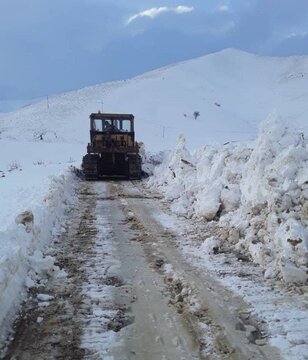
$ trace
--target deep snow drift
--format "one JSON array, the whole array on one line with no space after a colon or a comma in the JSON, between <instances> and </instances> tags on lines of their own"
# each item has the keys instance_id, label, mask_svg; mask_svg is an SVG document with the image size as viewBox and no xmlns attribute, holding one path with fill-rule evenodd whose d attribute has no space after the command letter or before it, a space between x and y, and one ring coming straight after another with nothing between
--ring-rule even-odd
<instances>
[{"instance_id":1,"label":"deep snow drift","mask_svg":"<svg viewBox=\"0 0 308 360\"><path fill-rule=\"evenodd\" d=\"M176 148L165 157L162 164L154 170L154 175L148 181L149 186L164 193L167 199L172 201L171 209L180 216L201 218L208 222L208 233L204 235L204 243L199 250L206 253L216 251L225 247L233 247L235 251L243 252L263 268L265 278L281 278L288 283L306 284L308 276L307 260L308 251L308 142L303 133L299 133L289 128L273 113L266 121L261 124L259 134L255 142L244 144L233 143L222 146L205 146L193 154L186 149L184 136L180 136Z\"/></svg>"}]
</instances>

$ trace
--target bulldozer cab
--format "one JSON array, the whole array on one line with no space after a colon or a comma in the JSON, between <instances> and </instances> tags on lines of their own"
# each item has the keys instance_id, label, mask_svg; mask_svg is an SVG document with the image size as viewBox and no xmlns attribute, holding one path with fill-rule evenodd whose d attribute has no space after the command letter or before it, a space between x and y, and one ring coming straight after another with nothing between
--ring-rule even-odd
<instances>
[{"instance_id":1,"label":"bulldozer cab","mask_svg":"<svg viewBox=\"0 0 308 360\"><path fill-rule=\"evenodd\" d=\"M92 141L94 136L98 133L118 134L122 134L124 133L128 134L132 137L132 141L134 141L134 116L130 114L109 114L95 113L90 115L90 119L91 125L90 123L91 141Z\"/></svg>"},{"instance_id":2,"label":"bulldozer cab","mask_svg":"<svg viewBox=\"0 0 308 360\"><path fill-rule=\"evenodd\" d=\"M134 116L130 114L112 114L98 113L94 113L90 115L90 146L94 152L100 152L104 149L109 148L117 149L125 147L134 147L135 145L134 120Z\"/></svg>"},{"instance_id":3,"label":"bulldozer cab","mask_svg":"<svg viewBox=\"0 0 308 360\"><path fill-rule=\"evenodd\" d=\"M92 180L110 176L118 176L133 179L139 179L141 175L141 159L139 153L139 145L135 142L134 121L134 116L131 114L119 114L101 113L99 112L90 114L90 142L87 147L87 155L84 156L82 165L86 179Z\"/></svg>"},{"instance_id":4,"label":"bulldozer cab","mask_svg":"<svg viewBox=\"0 0 308 360\"><path fill-rule=\"evenodd\" d=\"M92 125L92 130L98 132L116 133L119 132L132 132L133 130L133 124L131 119L123 119L119 118L121 119L94 119Z\"/></svg>"}]
</instances>

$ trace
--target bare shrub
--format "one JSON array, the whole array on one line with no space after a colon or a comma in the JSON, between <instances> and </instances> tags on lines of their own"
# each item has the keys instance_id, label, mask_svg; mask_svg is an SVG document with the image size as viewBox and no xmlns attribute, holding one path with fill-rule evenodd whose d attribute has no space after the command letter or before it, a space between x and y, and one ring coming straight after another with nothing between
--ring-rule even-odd
<instances>
[{"instance_id":1,"label":"bare shrub","mask_svg":"<svg viewBox=\"0 0 308 360\"><path fill-rule=\"evenodd\" d=\"M10 172L18 170L21 171L22 169L22 168L19 162L17 161L12 161L8 166L7 170Z\"/></svg>"},{"instance_id":2,"label":"bare shrub","mask_svg":"<svg viewBox=\"0 0 308 360\"><path fill-rule=\"evenodd\" d=\"M195 120L200 116L200 112L198 111L194 111L193 116Z\"/></svg>"},{"instance_id":3,"label":"bare shrub","mask_svg":"<svg viewBox=\"0 0 308 360\"><path fill-rule=\"evenodd\" d=\"M33 165L38 166L44 165L44 161L40 160L39 160L35 162L34 161Z\"/></svg>"}]
</instances>

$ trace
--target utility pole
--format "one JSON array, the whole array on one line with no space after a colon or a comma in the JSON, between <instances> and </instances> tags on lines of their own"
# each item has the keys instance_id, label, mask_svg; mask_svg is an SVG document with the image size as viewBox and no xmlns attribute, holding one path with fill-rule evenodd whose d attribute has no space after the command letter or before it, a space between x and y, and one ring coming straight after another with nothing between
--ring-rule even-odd
<instances>
[{"instance_id":1,"label":"utility pole","mask_svg":"<svg viewBox=\"0 0 308 360\"><path fill-rule=\"evenodd\" d=\"M103 109L103 107L104 103L102 99L101 103L102 107L102 114L104 112Z\"/></svg>"}]
</instances>

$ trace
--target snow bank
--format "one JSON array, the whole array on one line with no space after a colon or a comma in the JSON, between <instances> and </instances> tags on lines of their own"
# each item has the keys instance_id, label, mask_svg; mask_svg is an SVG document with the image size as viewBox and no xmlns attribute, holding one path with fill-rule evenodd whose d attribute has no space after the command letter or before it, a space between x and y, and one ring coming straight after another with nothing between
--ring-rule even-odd
<instances>
[{"instance_id":1,"label":"snow bank","mask_svg":"<svg viewBox=\"0 0 308 360\"><path fill-rule=\"evenodd\" d=\"M182 216L203 218L207 223L207 231L204 237L205 242L211 242L213 235L221 247L231 246L236 251L246 254L256 263L263 267L265 278L281 278L287 283L305 283L307 279L308 241L308 143L303 134L288 128L276 113L272 113L260 126L259 134L255 142L246 144L232 143L207 146L192 154L186 149L184 136L180 136L177 147L165 157L163 163L154 170L154 174L148 181L149 186L164 193L165 197L171 201L171 207L174 212ZM203 245L200 250L208 250L208 245Z\"/></svg>"},{"instance_id":2,"label":"snow bank","mask_svg":"<svg viewBox=\"0 0 308 360\"><path fill-rule=\"evenodd\" d=\"M41 203L36 204L34 208L30 209L25 213L21 214L16 218L16 222L11 224L5 231L0 232L0 330L1 344L5 343L5 338L8 325L10 324L18 309L21 301L25 297L27 289L43 282L46 276L63 275L55 265L52 257L43 255L44 246L51 241L52 237L62 232L63 217L69 209L74 197L75 188L72 185L74 175L70 172L65 173L67 174L57 177L53 177L50 182L49 191Z\"/></svg>"}]
</instances>

